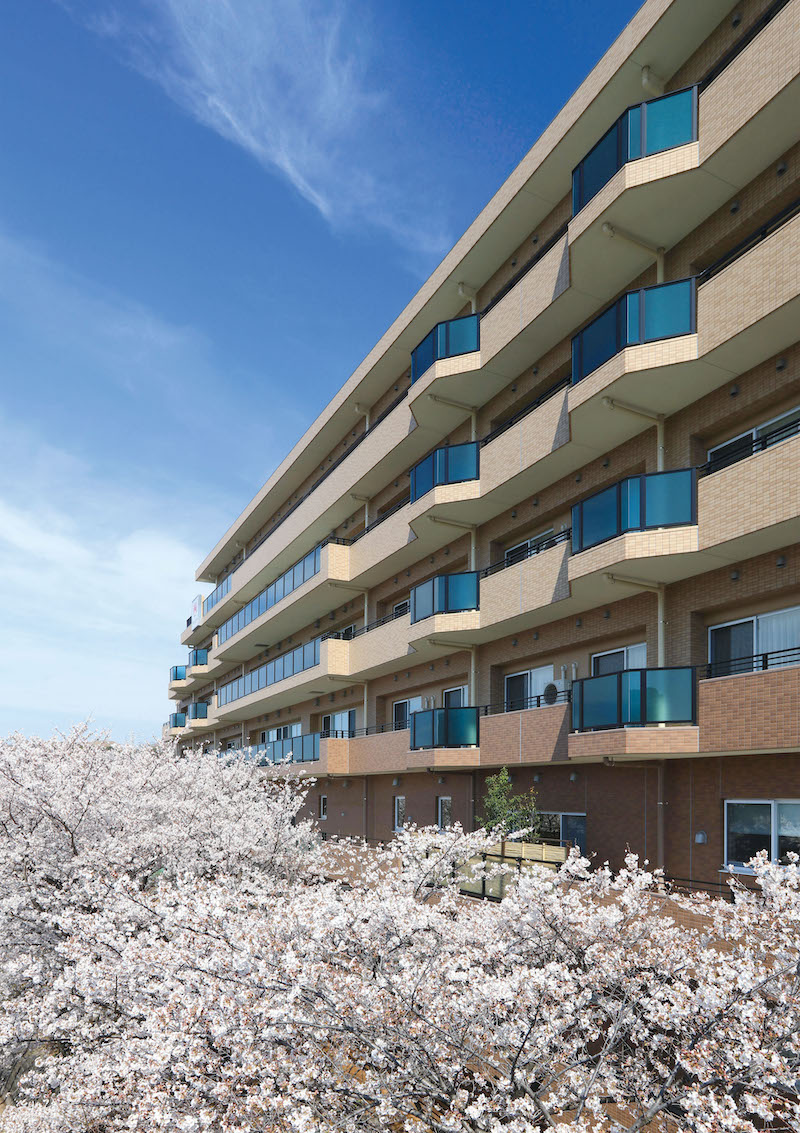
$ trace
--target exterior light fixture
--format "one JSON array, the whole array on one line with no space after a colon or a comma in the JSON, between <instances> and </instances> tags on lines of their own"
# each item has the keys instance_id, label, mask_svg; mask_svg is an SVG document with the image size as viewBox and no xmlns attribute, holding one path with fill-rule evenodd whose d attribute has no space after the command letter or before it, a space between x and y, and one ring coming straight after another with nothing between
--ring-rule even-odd
<instances>
[{"instance_id":1,"label":"exterior light fixture","mask_svg":"<svg viewBox=\"0 0 800 1133\"><path fill-rule=\"evenodd\" d=\"M707 834L704 830L701 830L696 832L694 839L696 844L703 845L707 844L708 839Z\"/></svg>"}]
</instances>

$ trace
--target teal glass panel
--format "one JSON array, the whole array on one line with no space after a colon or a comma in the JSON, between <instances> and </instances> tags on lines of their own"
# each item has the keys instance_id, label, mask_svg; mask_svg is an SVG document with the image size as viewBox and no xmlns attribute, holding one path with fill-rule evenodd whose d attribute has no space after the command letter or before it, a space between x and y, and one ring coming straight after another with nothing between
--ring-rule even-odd
<instances>
[{"instance_id":1,"label":"teal glass panel","mask_svg":"<svg viewBox=\"0 0 800 1133\"><path fill-rule=\"evenodd\" d=\"M313 641L306 644L303 648L303 668L306 669L314 666L315 662L315 645Z\"/></svg>"},{"instance_id":2,"label":"teal glass panel","mask_svg":"<svg viewBox=\"0 0 800 1133\"><path fill-rule=\"evenodd\" d=\"M617 501L618 499L617 486L615 485L582 502L581 506L582 518L582 549L588 547L612 537L618 533Z\"/></svg>"},{"instance_id":3,"label":"teal glass panel","mask_svg":"<svg viewBox=\"0 0 800 1133\"><path fill-rule=\"evenodd\" d=\"M189 652L189 667L204 665L208 663L208 649L195 649Z\"/></svg>"},{"instance_id":4,"label":"teal glass panel","mask_svg":"<svg viewBox=\"0 0 800 1133\"><path fill-rule=\"evenodd\" d=\"M636 669L629 671L624 671L620 674L621 684L621 724L638 724L642 723L641 710L642 706L641 699L642 673Z\"/></svg>"},{"instance_id":5,"label":"teal glass panel","mask_svg":"<svg viewBox=\"0 0 800 1133\"><path fill-rule=\"evenodd\" d=\"M413 384L420 376L428 370L435 360L435 331L431 331L422 341L419 345L412 353L412 373L411 378Z\"/></svg>"},{"instance_id":6,"label":"teal glass panel","mask_svg":"<svg viewBox=\"0 0 800 1133\"><path fill-rule=\"evenodd\" d=\"M647 289L642 293L644 305L644 320L643 341L649 341L691 333L693 324L693 289L691 280L683 280Z\"/></svg>"},{"instance_id":7,"label":"teal glass panel","mask_svg":"<svg viewBox=\"0 0 800 1133\"><path fill-rule=\"evenodd\" d=\"M447 612L478 609L478 578L477 571L447 576Z\"/></svg>"},{"instance_id":8,"label":"teal glass panel","mask_svg":"<svg viewBox=\"0 0 800 1133\"><path fill-rule=\"evenodd\" d=\"M574 684L572 690L572 731L580 731L580 720L582 701L582 684Z\"/></svg>"},{"instance_id":9,"label":"teal glass panel","mask_svg":"<svg viewBox=\"0 0 800 1133\"><path fill-rule=\"evenodd\" d=\"M434 747L434 710L429 710L421 712L412 713L410 717L410 745L411 749L428 748Z\"/></svg>"},{"instance_id":10,"label":"teal glass panel","mask_svg":"<svg viewBox=\"0 0 800 1133\"><path fill-rule=\"evenodd\" d=\"M412 468L410 497L412 501L420 498L434 487L434 454L432 454Z\"/></svg>"},{"instance_id":11,"label":"teal glass panel","mask_svg":"<svg viewBox=\"0 0 800 1133\"><path fill-rule=\"evenodd\" d=\"M626 340L627 344L634 344L640 342L640 313L641 303L640 299L641 293L637 291L629 293L624 300L627 306L626 329Z\"/></svg>"},{"instance_id":12,"label":"teal glass panel","mask_svg":"<svg viewBox=\"0 0 800 1133\"><path fill-rule=\"evenodd\" d=\"M639 529L641 525L641 512L640 508L641 494L641 481L639 477L633 477L621 482L620 487L620 505L621 527L622 531Z\"/></svg>"},{"instance_id":13,"label":"teal glass panel","mask_svg":"<svg viewBox=\"0 0 800 1133\"><path fill-rule=\"evenodd\" d=\"M616 726L618 722L617 699L618 687L618 674L614 673L601 677L584 679L581 684L583 703L583 728L586 729Z\"/></svg>"},{"instance_id":14,"label":"teal glass panel","mask_svg":"<svg viewBox=\"0 0 800 1133\"><path fill-rule=\"evenodd\" d=\"M645 494L645 526L650 527L689 524L693 521L693 502L694 480L692 470L688 469L644 476Z\"/></svg>"},{"instance_id":15,"label":"teal glass panel","mask_svg":"<svg viewBox=\"0 0 800 1133\"><path fill-rule=\"evenodd\" d=\"M475 479L478 474L478 448L477 441L465 444L452 446L445 450L447 457L447 482L457 482Z\"/></svg>"},{"instance_id":16,"label":"teal glass panel","mask_svg":"<svg viewBox=\"0 0 800 1133\"><path fill-rule=\"evenodd\" d=\"M603 136L581 163L582 173L582 189L580 207L586 204L613 176L620 166L618 152L618 124L616 124Z\"/></svg>"},{"instance_id":17,"label":"teal glass panel","mask_svg":"<svg viewBox=\"0 0 800 1133\"><path fill-rule=\"evenodd\" d=\"M207 719L208 704L205 702L198 702L188 706L188 719Z\"/></svg>"},{"instance_id":18,"label":"teal glass panel","mask_svg":"<svg viewBox=\"0 0 800 1133\"><path fill-rule=\"evenodd\" d=\"M422 620L432 615L434 611L434 580L430 580L411 589L411 623Z\"/></svg>"},{"instance_id":19,"label":"teal glass panel","mask_svg":"<svg viewBox=\"0 0 800 1133\"><path fill-rule=\"evenodd\" d=\"M693 719L693 688L694 674L692 668L658 669L647 670L645 674L646 686L646 723L691 723Z\"/></svg>"},{"instance_id":20,"label":"teal glass panel","mask_svg":"<svg viewBox=\"0 0 800 1133\"><path fill-rule=\"evenodd\" d=\"M479 348L479 317L477 314L450 321L447 325L448 330L447 357L475 351Z\"/></svg>"},{"instance_id":21,"label":"teal glass panel","mask_svg":"<svg viewBox=\"0 0 800 1133\"><path fill-rule=\"evenodd\" d=\"M617 331L617 305L615 304L599 316L581 332L582 345L581 377L586 376L618 352Z\"/></svg>"},{"instance_id":22,"label":"teal glass panel","mask_svg":"<svg viewBox=\"0 0 800 1133\"><path fill-rule=\"evenodd\" d=\"M186 714L181 712L170 714L168 723L170 728L186 727Z\"/></svg>"},{"instance_id":23,"label":"teal glass panel","mask_svg":"<svg viewBox=\"0 0 800 1133\"><path fill-rule=\"evenodd\" d=\"M443 709L442 711L446 716L447 737L446 742L448 746L452 747L461 746L478 746L478 720L477 709L470 707Z\"/></svg>"},{"instance_id":24,"label":"teal glass panel","mask_svg":"<svg viewBox=\"0 0 800 1133\"><path fill-rule=\"evenodd\" d=\"M644 105L645 123L645 154L652 154L690 142L694 137L694 89L689 89L648 102Z\"/></svg>"},{"instance_id":25,"label":"teal glass panel","mask_svg":"<svg viewBox=\"0 0 800 1133\"><path fill-rule=\"evenodd\" d=\"M640 105L631 108L627 113L627 156L628 160L634 160L642 156L642 109Z\"/></svg>"},{"instance_id":26,"label":"teal glass panel","mask_svg":"<svg viewBox=\"0 0 800 1133\"><path fill-rule=\"evenodd\" d=\"M436 360L448 356L447 343L447 333L448 323L443 323L436 326L434 331L435 335L435 349L434 356Z\"/></svg>"},{"instance_id":27,"label":"teal glass panel","mask_svg":"<svg viewBox=\"0 0 800 1133\"><path fill-rule=\"evenodd\" d=\"M184 680L186 677L186 666L180 665L171 667L170 672L170 681Z\"/></svg>"}]
</instances>

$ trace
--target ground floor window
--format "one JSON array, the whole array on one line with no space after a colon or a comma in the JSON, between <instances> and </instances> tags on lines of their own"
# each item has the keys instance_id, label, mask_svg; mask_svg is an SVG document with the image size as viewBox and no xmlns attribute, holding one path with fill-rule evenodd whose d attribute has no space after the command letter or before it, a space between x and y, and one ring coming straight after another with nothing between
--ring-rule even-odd
<instances>
[{"instance_id":1,"label":"ground floor window","mask_svg":"<svg viewBox=\"0 0 800 1133\"><path fill-rule=\"evenodd\" d=\"M452 825L452 797L448 796L438 796L436 802L437 823L440 829L444 829Z\"/></svg>"},{"instance_id":2,"label":"ground floor window","mask_svg":"<svg viewBox=\"0 0 800 1133\"><path fill-rule=\"evenodd\" d=\"M725 804L725 863L728 868L742 869L750 859L763 850L767 851L771 860L786 862L788 852L800 853L800 800L749 800L727 800Z\"/></svg>"},{"instance_id":3,"label":"ground floor window","mask_svg":"<svg viewBox=\"0 0 800 1133\"><path fill-rule=\"evenodd\" d=\"M586 815L581 813L563 812L539 812L539 835L543 838L558 841L568 842L579 849L581 853L585 853L586 843Z\"/></svg>"},{"instance_id":4,"label":"ground floor window","mask_svg":"<svg viewBox=\"0 0 800 1133\"><path fill-rule=\"evenodd\" d=\"M406 820L406 800L405 796L393 796L393 830L398 831L403 830Z\"/></svg>"},{"instance_id":5,"label":"ground floor window","mask_svg":"<svg viewBox=\"0 0 800 1133\"><path fill-rule=\"evenodd\" d=\"M319 817L321 821L327 819L328 809L328 799L326 795L321 795L319 798Z\"/></svg>"}]
</instances>

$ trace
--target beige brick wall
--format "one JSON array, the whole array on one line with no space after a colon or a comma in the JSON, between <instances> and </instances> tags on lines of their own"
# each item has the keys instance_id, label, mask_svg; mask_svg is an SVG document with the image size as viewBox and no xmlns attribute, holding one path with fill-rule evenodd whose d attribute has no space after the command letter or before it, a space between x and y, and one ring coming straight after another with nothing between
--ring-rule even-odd
<instances>
[{"instance_id":1,"label":"beige brick wall","mask_svg":"<svg viewBox=\"0 0 800 1133\"><path fill-rule=\"evenodd\" d=\"M664 728L654 727L612 729L594 732L574 733L569 736L568 748L570 760L579 760L638 755L649 757L661 755L690 754L699 751L699 729L695 726L672 726Z\"/></svg>"},{"instance_id":2,"label":"beige brick wall","mask_svg":"<svg viewBox=\"0 0 800 1133\"><path fill-rule=\"evenodd\" d=\"M495 355L546 309L569 285L569 258L568 237L566 234L512 289L481 321L481 356L483 364L487 365Z\"/></svg>"},{"instance_id":3,"label":"beige brick wall","mask_svg":"<svg viewBox=\"0 0 800 1133\"><path fill-rule=\"evenodd\" d=\"M570 546L567 541L528 558L482 580L480 586L480 627L498 626L504 621L518 614L539 608L564 599L569 596L568 573Z\"/></svg>"},{"instance_id":4,"label":"beige brick wall","mask_svg":"<svg viewBox=\"0 0 800 1133\"><path fill-rule=\"evenodd\" d=\"M800 541L800 437L796 437L750 457L699 481L698 488L698 510L701 550L782 523L792 524L787 542Z\"/></svg>"}]
</instances>

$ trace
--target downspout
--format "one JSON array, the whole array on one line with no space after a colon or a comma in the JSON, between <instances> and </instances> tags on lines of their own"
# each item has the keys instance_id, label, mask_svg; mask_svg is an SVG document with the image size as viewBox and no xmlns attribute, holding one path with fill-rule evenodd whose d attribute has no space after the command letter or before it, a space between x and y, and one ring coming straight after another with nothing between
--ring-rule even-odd
<instances>
[{"instance_id":1,"label":"downspout","mask_svg":"<svg viewBox=\"0 0 800 1133\"><path fill-rule=\"evenodd\" d=\"M665 415L660 413L626 403L610 397L604 397L600 400L603 407L611 411L618 410L653 421L656 425L657 437L657 471L665 471Z\"/></svg>"},{"instance_id":2,"label":"downspout","mask_svg":"<svg viewBox=\"0 0 800 1133\"><path fill-rule=\"evenodd\" d=\"M458 293L461 298L468 299L470 302L472 315L477 312L477 288L474 287L464 282L458 282Z\"/></svg>"},{"instance_id":3,"label":"downspout","mask_svg":"<svg viewBox=\"0 0 800 1133\"><path fill-rule=\"evenodd\" d=\"M666 804L664 798L664 762L660 760L657 764L657 836L656 859L657 868L663 871L665 858L665 808Z\"/></svg>"},{"instance_id":4,"label":"downspout","mask_svg":"<svg viewBox=\"0 0 800 1133\"><path fill-rule=\"evenodd\" d=\"M364 522L365 528L369 526L369 498L370 497L350 492L350 497L357 502L363 503L364 507Z\"/></svg>"},{"instance_id":5,"label":"downspout","mask_svg":"<svg viewBox=\"0 0 800 1133\"><path fill-rule=\"evenodd\" d=\"M434 516L430 516L430 521L436 523L450 526L470 532L470 542L469 569L473 571L477 570L477 526L443 518Z\"/></svg>"},{"instance_id":6,"label":"downspout","mask_svg":"<svg viewBox=\"0 0 800 1133\"><path fill-rule=\"evenodd\" d=\"M365 431L368 431L370 427L370 423L371 411L370 407L365 408L358 403L357 402L354 408L357 415L364 416L365 420Z\"/></svg>"},{"instance_id":7,"label":"downspout","mask_svg":"<svg viewBox=\"0 0 800 1133\"><path fill-rule=\"evenodd\" d=\"M657 597L657 659L659 668L663 668L665 664L665 628L666 624L665 611L665 584L629 578L607 573L604 578L611 583L629 585L639 589L655 593Z\"/></svg>"},{"instance_id":8,"label":"downspout","mask_svg":"<svg viewBox=\"0 0 800 1133\"><path fill-rule=\"evenodd\" d=\"M628 232L609 223L604 221L601 231L610 239L619 238L654 255L656 262L657 284L665 282L665 248L641 239Z\"/></svg>"},{"instance_id":9,"label":"downspout","mask_svg":"<svg viewBox=\"0 0 800 1133\"><path fill-rule=\"evenodd\" d=\"M473 643L461 643L454 641L442 641L431 637L430 644L434 646L443 647L470 652L470 669L468 687L470 706L475 706L475 702L477 694L477 654L478 646Z\"/></svg>"}]
</instances>

